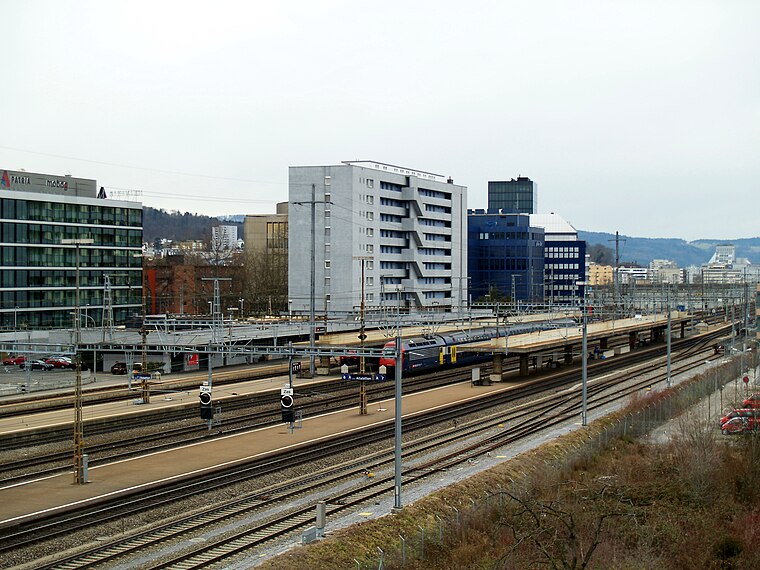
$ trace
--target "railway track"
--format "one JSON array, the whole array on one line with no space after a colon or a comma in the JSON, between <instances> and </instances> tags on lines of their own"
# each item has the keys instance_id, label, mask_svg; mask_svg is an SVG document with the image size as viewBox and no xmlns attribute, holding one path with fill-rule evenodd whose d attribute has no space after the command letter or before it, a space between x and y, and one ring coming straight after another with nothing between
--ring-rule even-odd
<instances>
[{"instance_id":1,"label":"railway track","mask_svg":"<svg viewBox=\"0 0 760 570\"><path fill-rule=\"evenodd\" d=\"M132 434L136 428L147 426L154 427L161 421L161 428L131 436L88 444L89 465L93 466L219 437L279 423L277 400L279 395L274 391L225 400L225 424L209 432L205 426L197 422L197 405L182 405L180 410L162 410L160 415L152 414L143 417L116 418L107 426L97 430L88 426L85 432L88 440L98 435L118 431L118 426L126 426ZM6 458L0 468L0 484L11 484L64 472L70 468L71 451L67 449L36 455L26 453L19 459ZM345 381L326 381L306 399L301 398L301 408L305 416L316 414L328 409L346 409L355 405L355 391L347 387ZM404 379L404 392L408 394L457 381L463 376L462 369L447 369L436 373ZM36 432L32 441L19 438L7 443L5 450L16 448L27 448L34 444L62 441L69 441L72 427L63 424L42 441ZM378 400L393 396L393 383L369 384L367 388L370 400ZM189 413L194 424L166 428L168 422L186 420ZM662 347L654 347L636 353L638 359L657 352ZM691 344L694 339L685 339L673 344L676 349L680 343ZM309 394L311 388L307 386L298 390Z\"/></svg>"},{"instance_id":2,"label":"railway track","mask_svg":"<svg viewBox=\"0 0 760 570\"><path fill-rule=\"evenodd\" d=\"M109 520L129 516L146 510L146 505L153 507L170 504L182 497L227 486L254 476L259 477L266 473L279 472L292 466L290 457L272 457L249 463L243 468L228 472L221 470L212 476L206 473L197 481L187 481L180 485L173 485L147 493L137 494L134 499L121 499L114 504L95 505L74 515L65 513L30 524L20 525L11 533L6 533L0 543L0 551L22 547L96 525L105 524ZM578 370L569 373L557 374L528 382L498 396L488 396L488 405L508 405L521 398L534 398L539 391L560 389L570 381L577 381ZM313 462L322 457L330 457L339 452L368 445L390 435L393 430L390 426L381 430L376 430L353 437L353 441L338 440L328 445L322 444L316 449L305 449L299 453L297 462ZM427 415L424 420L405 421L405 432L420 428L426 424L414 425L419 421L431 423L448 421L474 411L468 407L460 405L454 409ZM605 375L613 368L608 360L603 367ZM472 405L480 411L483 407L483 401L475 401ZM555 402L550 405L556 409L559 404ZM366 464L366 458L360 462Z\"/></svg>"},{"instance_id":3,"label":"railway track","mask_svg":"<svg viewBox=\"0 0 760 570\"><path fill-rule=\"evenodd\" d=\"M271 487L160 526L108 544L100 544L87 552L60 559L37 568L86 568L113 561L174 541L183 536L244 515L249 518L252 512L260 513L261 521L243 531L196 547L189 552L183 552L151 567L160 568L203 568L287 534L291 534L313 524L314 512L313 501L296 507L282 508L275 514L264 515L276 505L295 504L299 497L313 495L353 480L353 488L338 493L328 491L324 498L328 517L366 503L370 498L393 492L394 478L390 474L368 479L360 477L368 467L379 474L393 464L393 449L389 448L373 455L334 466L327 470ZM549 429L577 416L581 404L578 389L570 391L563 390L505 412L501 411L415 440L405 445L404 463L408 465L417 457L422 457L402 472L405 486L443 470L450 469L523 438L535 434L538 428ZM593 409L626 398L646 385L662 381L665 373L646 374L651 365L643 365L616 378L592 382L589 391L589 407ZM407 430L420 429L430 422L449 423L463 412L448 410L418 421L420 425L405 421ZM703 364L705 351L712 349L703 347L683 354L687 361L674 367L673 373L678 373ZM449 448L459 443L457 449L430 457L435 450ZM530 395L531 390L528 386L519 388Z\"/></svg>"},{"instance_id":4,"label":"railway track","mask_svg":"<svg viewBox=\"0 0 760 570\"><path fill-rule=\"evenodd\" d=\"M279 411L279 394L265 396L248 405L238 405L236 409L245 410L238 415L226 417L224 425L209 432L206 425L196 422L192 425L169 428L165 427L132 437L125 437L100 444L87 446L90 466L98 465L202 441L281 423ZM71 450L29 456L27 453L22 459L4 461L0 469L0 485L7 485L60 473L70 469ZM319 393L301 401L299 408L307 416L330 410L348 409L356 405L356 388L347 388L345 381L323 384ZM460 381L462 372L458 370L448 370L437 374L409 379L405 384L405 393L409 394ZM389 383L367 386L369 398L375 400L385 399L393 394L394 386ZM197 404L193 404L192 419L197 420ZM71 428L67 427L61 434L70 438ZM148 427L156 425L152 422L147 422ZM93 436L87 431L88 438ZM38 469L30 471L34 466Z\"/></svg>"}]
</instances>

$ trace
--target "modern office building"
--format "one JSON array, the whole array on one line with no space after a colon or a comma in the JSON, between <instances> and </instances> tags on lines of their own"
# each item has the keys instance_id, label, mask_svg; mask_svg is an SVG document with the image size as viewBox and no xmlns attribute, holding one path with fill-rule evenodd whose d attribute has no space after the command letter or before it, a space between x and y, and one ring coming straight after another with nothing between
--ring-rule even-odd
<instances>
[{"instance_id":1,"label":"modern office building","mask_svg":"<svg viewBox=\"0 0 760 570\"><path fill-rule=\"evenodd\" d=\"M348 161L334 166L298 166L289 168L289 203L288 226L289 255L288 276L289 298L293 312L310 312L313 282L315 314L322 316L358 311L363 299L367 308L448 310L463 308L467 300L466 188L438 174L371 161Z\"/></svg>"},{"instance_id":2,"label":"modern office building","mask_svg":"<svg viewBox=\"0 0 760 570\"><path fill-rule=\"evenodd\" d=\"M530 215L509 213L499 210L470 209L468 213L468 267L470 280L470 293L473 300L483 301L488 299L501 298L532 303L542 303L544 296L544 231L540 228L530 226Z\"/></svg>"},{"instance_id":3,"label":"modern office building","mask_svg":"<svg viewBox=\"0 0 760 570\"><path fill-rule=\"evenodd\" d=\"M488 210L500 210L505 213L516 213L535 214L538 210L537 184L526 177L519 177L516 179L512 179L508 181L488 181Z\"/></svg>"},{"instance_id":4,"label":"modern office building","mask_svg":"<svg viewBox=\"0 0 760 570\"><path fill-rule=\"evenodd\" d=\"M142 204L107 199L104 190L97 191L95 180L0 169L0 246L2 250L0 288L0 327L6 330L71 327L78 287L82 312L82 327L99 326L103 323L123 324L130 316L141 313L142 259ZM71 240L92 241L78 244L66 243Z\"/></svg>"},{"instance_id":5,"label":"modern office building","mask_svg":"<svg viewBox=\"0 0 760 570\"><path fill-rule=\"evenodd\" d=\"M573 226L553 212L548 214L530 214L530 226L543 228L545 240L545 255L544 273L546 302L552 304L570 305L579 304L582 300L585 292L586 272L586 242L578 239L577 232Z\"/></svg>"},{"instance_id":6,"label":"modern office building","mask_svg":"<svg viewBox=\"0 0 760 570\"><path fill-rule=\"evenodd\" d=\"M288 251L288 202L276 204L276 214L266 214L246 215L243 226L245 247L247 252L270 253L278 253L287 255Z\"/></svg>"}]
</instances>

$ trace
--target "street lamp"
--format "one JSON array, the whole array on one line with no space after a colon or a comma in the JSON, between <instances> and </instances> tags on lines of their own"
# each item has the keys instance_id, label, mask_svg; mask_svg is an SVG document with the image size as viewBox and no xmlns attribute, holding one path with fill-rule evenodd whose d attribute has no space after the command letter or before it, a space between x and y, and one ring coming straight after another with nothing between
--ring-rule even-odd
<instances>
[{"instance_id":1,"label":"street lamp","mask_svg":"<svg viewBox=\"0 0 760 570\"><path fill-rule=\"evenodd\" d=\"M80 245L94 244L94 240L87 238L80 238L76 239L64 239L60 242L64 245L74 245L76 249L76 261L75 284L76 288L75 299L75 317L76 369L75 400L74 445L74 456L75 484L85 484L87 480L85 465L82 410L83 406L82 395L81 360L78 353L81 340L80 307Z\"/></svg>"}]
</instances>

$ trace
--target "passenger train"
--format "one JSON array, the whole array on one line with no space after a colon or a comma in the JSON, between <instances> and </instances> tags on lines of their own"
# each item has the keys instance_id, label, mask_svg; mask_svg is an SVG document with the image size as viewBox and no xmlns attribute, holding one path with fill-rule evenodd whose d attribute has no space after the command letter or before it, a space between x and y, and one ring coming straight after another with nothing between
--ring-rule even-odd
<instances>
[{"instance_id":1,"label":"passenger train","mask_svg":"<svg viewBox=\"0 0 760 570\"><path fill-rule=\"evenodd\" d=\"M467 350L467 345L485 341L502 336L524 334L544 330L576 326L575 320L570 319L561 319L557 320L510 325L506 329L491 327L459 331L441 334L431 334L420 337L402 338L401 354L402 376L446 366L455 366L490 360L492 353ZM386 376L391 379L395 372L396 361L395 356L379 358L379 366L386 366ZM386 342L384 349L395 350L396 339Z\"/></svg>"}]
</instances>

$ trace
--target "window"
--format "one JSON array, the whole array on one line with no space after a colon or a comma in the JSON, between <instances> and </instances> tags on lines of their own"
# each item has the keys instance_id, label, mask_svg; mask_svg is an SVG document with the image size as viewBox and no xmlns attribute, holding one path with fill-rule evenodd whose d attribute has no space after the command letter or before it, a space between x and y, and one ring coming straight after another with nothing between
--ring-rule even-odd
<instances>
[{"instance_id":1,"label":"window","mask_svg":"<svg viewBox=\"0 0 760 570\"><path fill-rule=\"evenodd\" d=\"M369 301L374 301L374 294L372 293L367 293L366 296L366 300Z\"/></svg>"},{"instance_id":2,"label":"window","mask_svg":"<svg viewBox=\"0 0 760 570\"><path fill-rule=\"evenodd\" d=\"M331 267L331 261L329 260L325 260L325 268L328 269Z\"/></svg>"},{"instance_id":3,"label":"window","mask_svg":"<svg viewBox=\"0 0 760 570\"><path fill-rule=\"evenodd\" d=\"M374 220L374 213L372 212L367 212L366 214L367 220L372 221Z\"/></svg>"},{"instance_id":4,"label":"window","mask_svg":"<svg viewBox=\"0 0 760 570\"><path fill-rule=\"evenodd\" d=\"M373 269L374 265L374 264L373 260L368 260L364 263L366 263L365 267L368 271L369 270Z\"/></svg>"},{"instance_id":5,"label":"window","mask_svg":"<svg viewBox=\"0 0 760 570\"><path fill-rule=\"evenodd\" d=\"M374 204L374 196L370 195L367 195L366 198L366 203L371 205Z\"/></svg>"},{"instance_id":6,"label":"window","mask_svg":"<svg viewBox=\"0 0 760 570\"><path fill-rule=\"evenodd\" d=\"M367 286L371 286L374 284L374 280L373 277L369 276L370 277L366 277L366 284Z\"/></svg>"},{"instance_id":7,"label":"window","mask_svg":"<svg viewBox=\"0 0 760 570\"><path fill-rule=\"evenodd\" d=\"M366 182L368 188L373 188L374 186L374 180L372 179L367 179Z\"/></svg>"},{"instance_id":8,"label":"window","mask_svg":"<svg viewBox=\"0 0 760 570\"><path fill-rule=\"evenodd\" d=\"M366 235L370 237L372 237L374 236L374 232L373 228L367 228L366 231Z\"/></svg>"},{"instance_id":9,"label":"window","mask_svg":"<svg viewBox=\"0 0 760 570\"><path fill-rule=\"evenodd\" d=\"M372 244L368 244L366 250L368 252L373 253L374 251L374 246Z\"/></svg>"}]
</instances>

